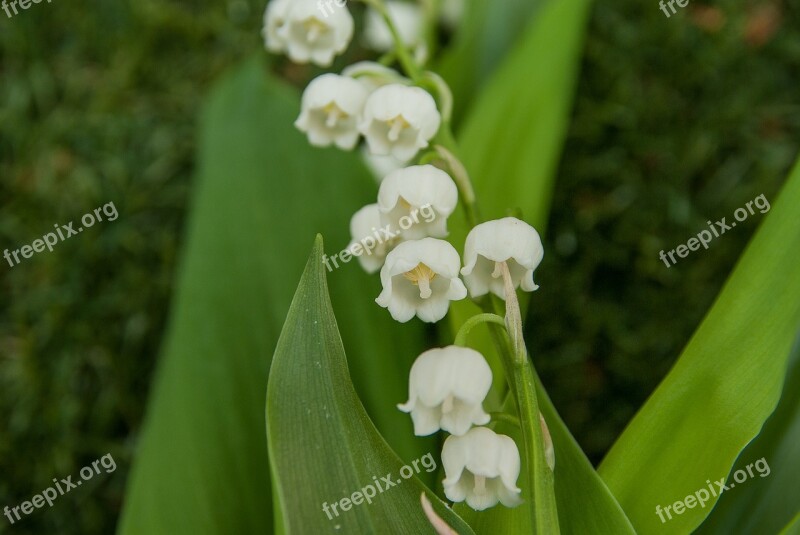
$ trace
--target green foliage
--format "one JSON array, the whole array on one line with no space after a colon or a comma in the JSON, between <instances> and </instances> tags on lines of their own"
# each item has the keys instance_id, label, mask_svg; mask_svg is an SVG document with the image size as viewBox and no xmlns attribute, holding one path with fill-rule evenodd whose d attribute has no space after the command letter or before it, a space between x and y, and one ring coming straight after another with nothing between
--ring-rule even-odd
<instances>
[{"instance_id":1,"label":"green foliage","mask_svg":"<svg viewBox=\"0 0 800 535\"><path fill-rule=\"evenodd\" d=\"M436 67L436 71L444 77L453 91L455 98L455 114L457 122L464 115L485 84L493 75L499 64L503 62L509 51L515 48L543 0L496 0L492 2L481 0L466 0L465 16L450 45Z\"/></svg>"},{"instance_id":2,"label":"green foliage","mask_svg":"<svg viewBox=\"0 0 800 535\"><path fill-rule=\"evenodd\" d=\"M794 170L782 192L715 303L672 370L623 433L600 467L600 473L626 512L639 533L658 533L665 529L654 510L657 505L666 506L704 486L706 480L716 481L728 473L742 450L757 434L777 404L784 383L787 359L800 326L800 266L795 253L800 247L800 221L796 216L796 208L800 200L800 163ZM695 507L670 520L669 530L689 531L700 525L717 499L712 497L706 508Z\"/></svg>"},{"instance_id":3,"label":"green foliage","mask_svg":"<svg viewBox=\"0 0 800 535\"><path fill-rule=\"evenodd\" d=\"M763 458L769 467L769 473L755 471L756 477L747 480L733 490L724 493L709 516L696 532L702 535L736 533L740 535L758 535L762 533L777 533L795 517L800 517L800 501L797 496L797 487L800 480L800 464L798 460L798 446L800 439L800 343L798 339L790 359L782 396L777 408L767 421L755 440L742 451L726 480L731 481L733 472Z\"/></svg>"},{"instance_id":4,"label":"green foliage","mask_svg":"<svg viewBox=\"0 0 800 535\"><path fill-rule=\"evenodd\" d=\"M113 475L13 527L14 533L109 533L121 508L127 469L140 436L142 415L163 333L194 168L196 115L210 83L242 56L262 49L258 34L263 2L153 1L96 3L91 10L69 3L38 4L21 16L0 22L0 232L4 248L26 244L54 223L67 221L112 198L120 210L120 220L13 269L0 268L0 410L10 416L0 424L0 503L14 504L30 497L54 477L69 474L110 450L120 466ZM577 100L549 219L545 261L536 274L540 287L528 319L528 344L555 405L590 458L597 461L663 376L709 306L756 225L742 225L702 255L668 269L656 259L658 251L686 240L709 219L722 217L762 192L771 200L796 152L799 128L792 68L800 42L796 10L783 10L774 37L755 47L744 39L754 9L726 0L717 5L725 20L719 30L703 30L693 9L667 21L654 6L626 0L620 3L597 3L592 14ZM524 29L539 3L512 0L495 9L495 2L473 1L486 15L470 18L469 26L484 31L445 70L456 74L457 104L464 111ZM295 220L309 223L299 249L268 259L293 266L270 328L273 344L311 236L320 229L337 248L346 242L346 220L355 203L324 222L311 221L301 207ZM342 322L355 383L370 415L399 451L410 434L407 419L393 427L382 424L376 392L365 389L375 351L354 367L362 334ZM350 265L332 275L333 305L343 307L365 301L357 320L374 317L375 282ZM302 85L310 69L286 65L280 74ZM403 361L404 372L382 386L401 392L408 363ZM298 142L298 160L317 156ZM282 188L280 177L270 174L268 188ZM171 472L153 472L151 476L163 482ZM256 343L270 356L269 340ZM398 352L411 359L416 348ZM364 296L347 296L367 286Z\"/></svg>"},{"instance_id":5,"label":"green foliage","mask_svg":"<svg viewBox=\"0 0 800 535\"><path fill-rule=\"evenodd\" d=\"M292 297L292 281L298 279L309 237L318 229L326 229L337 250L347 244L347 220L368 196L373 183L352 155L334 151L315 151L291 125L299 110L296 93L265 77L260 63L253 61L230 77L215 90L203 116L198 187L184 266L164 354L127 497L121 532L219 533L265 531L271 528L269 473L262 412L270 358ZM407 417L395 409L394 403L406 400L405 385L400 382L421 346L418 329L402 327L377 311L373 301L379 290L356 265L343 265L333 273L334 295L343 321L343 337L349 348L355 374L363 388L359 393L382 433L407 462L435 449L432 441L416 440ZM291 199L297 212L287 211L287 199Z\"/></svg>"},{"instance_id":6,"label":"green foliage","mask_svg":"<svg viewBox=\"0 0 800 535\"><path fill-rule=\"evenodd\" d=\"M291 306L274 355L269 380L266 409L268 443L275 487L282 505L284 533L297 535L339 531L343 533L436 533L423 513L419 499L422 491L428 494L438 515L461 534L473 533L469 527L414 476L407 479L403 463L390 449L368 417L350 381L345 353L331 305L322 260L322 237L318 236ZM323 505L349 497L368 485L372 487L370 503L361 495L348 510L323 512ZM386 476L396 485L387 488ZM424 468L419 464L413 471L419 473Z\"/></svg>"}]
</instances>

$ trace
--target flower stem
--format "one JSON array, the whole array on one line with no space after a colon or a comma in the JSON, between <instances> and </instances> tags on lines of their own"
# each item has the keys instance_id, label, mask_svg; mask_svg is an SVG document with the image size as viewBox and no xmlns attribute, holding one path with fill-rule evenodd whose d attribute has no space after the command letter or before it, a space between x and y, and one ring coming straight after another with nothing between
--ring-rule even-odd
<instances>
[{"instance_id":1,"label":"flower stem","mask_svg":"<svg viewBox=\"0 0 800 535\"><path fill-rule=\"evenodd\" d=\"M411 55L408 48L404 42L385 4L382 0L362 0L367 4L377 11L384 20L392 36L395 46L395 52L400 63L406 73L415 83L419 83L422 79L419 66Z\"/></svg>"},{"instance_id":2,"label":"flower stem","mask_svg":"<svg viewBox=\"0 0 800 535\"><path fill-rule=\"evenodd\" d=\"M470 331L476 326L482 323L493 323L505 326L505 323L502 317L492 313L484 313L473 316L462 325L455 338L454 345L459 346L465 346L466 339Z\"/></svg>"},{"instance_id":3,"label":"flower stem","mask_svg":"<svg viewBox=\"0 0 800 535\"><path fill-rule=\"evenodd\" d=\"M457 144L451 130L449 123L444 123L440 129L436 139L437 143L434 147L448 166L451 172L451 175L458 188L469 226L472 227L476 226L481 220L476 197L468 172L458 156L457 148Z\"/></svg>"},{"instance_id":4,"label":"flower stem","mask_svg":"<svg viewBox=\"0 0 800 535\"><path fill-rule=\"evenodd\" d=\"M506 300L506 314L505 323L508 334L507 338L495 331L496 342L502 356L504 366L511 391L515 398L524 441L526 454L523 463L528 476L528 482L533 499L532 522L535 534L559 533L559 525L554 490L554 475L547 457L546 451L548 447L541 423L533 369L522 334L522 320L516 293L507 264L503 262L501 266L505 286ZM491 303L484 306L491 307Z\"/></svg>"}]
</instances>

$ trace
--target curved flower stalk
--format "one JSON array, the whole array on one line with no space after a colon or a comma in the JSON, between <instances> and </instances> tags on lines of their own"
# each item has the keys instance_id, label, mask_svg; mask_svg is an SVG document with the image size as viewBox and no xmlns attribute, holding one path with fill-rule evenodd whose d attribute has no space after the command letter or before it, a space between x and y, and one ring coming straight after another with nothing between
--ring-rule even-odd
<instances>
[{"instance_id":1,"label":"curved flower stalk","mask_svg":"<svg viewBox=\"0 0 800 535\"><path fill-rule=\"evenodd\" d=\"M424 52L423 27L423 11L419 5L402 1L389 0L385 2L388 14L394 22L400 37L406 45L414 49L423 48L416 54L419 59ZM393 36L382 15L374 9L369 9L366 14L364 36L365 43L374 50L381 52L389 52L394 48L395 44Z\"/></svg>"},{"instance_id":2,"label":"curved flower stalk","mask_svg":"<svg viewBox=\"0 0 800 535\"><path fill-rule=\"evenodd\" d=\"M472 348L453 346L431 349L421 354L412 365L409 381L409 400L404 404L398 405L399 410L411 414L416 436L424 436L432 434L441 429L455 435L463 435L474 425L486 425L490 420L490 416L483 409L482 404L491 388L492 380L492 371L482 354Z\"/></svg>"},{"instance_id":3,"label":"curved flower stalk","mask_svg":"<svg viewBox=\"0 0 800 535\"><path fill-rule=\"evenodd\" d=\"M266 47L273 52L286 52L291 60L298 63L312 62L325 68L331 65L335 56L342 53L348 46L353 37L354 23L352 16L347 9L337 9L327 16L322 15L315 0L273 0L267 7L264 18L264 34Z\"/></svg>"},{"instance_id":4,"label":"curved flower stalk","mask_svg":"<svg viewBox=\"0 0 800 535\"><path fill-rule=\"evenodd\" d=\"M465 501L474 510L482 511L495 505L499 502L508 507L513 507L523 503L520 497L521 489L515 485L520 473L520 458L519 451L513 439L504 435L499 435L486 427L475 427L462 436L451 436L445 441L442 452L442 462L446 475L443 483L445 494L450 501L459 502Z\"/></svg>"},{"instance_id":5,"label":"curved flower stalk","mask_svg":"<svg viewBox=\"0 0 800 535\"><path fill-rule=\"evenodd\" d=\"M508 266L514 289L521 287L524 291L535 291L538 287L533 280L533 273L543 258L544 252L540 237L533 227L517 218L508 217L482 223L471 230L466 240L464 252L464 267L461 271L470 294L474 298L485 295L490 291L503 300L506 296L501 264L505 262Z\"/></svg>"},{"instance_id":6,"label":"curved flower stalk","mask_svg":"<svg viewBox=\"0 0 800 535\"><path fill-rule=\"evenodd\" d=\"M447 236L447 219L455 210L458 200L458 191L455 183L447 173L431 165L405 167L389 174L381 183L378 195L378 205L387 222L399 229L405 239L418 239L426 237L442 238ZM431 208L427 213L425 207ZM410 221L414 224L405 224Z\"/></svg>"},{"instance_id":7,"label":"curved flower stalk","mask_svg":"<svg viewBox=\"0 0 800 535\"><path fill-rule=\"evenodd\" d=\"M383 289L376 301L380 306L387 308L394 319L401 322L407 322L416 315L422 321L433 323L442 319L449 309L450 301L464 299L468 293L458 274L460 259L458 253L448 242L430 237L419 240L403 242L388 254L380 275Z\"/></svg>"},{"instance_id":8,"label":"curved flower stalk","mask_svg":"<svg viewBox=\"0 0 800 535\"><path fill-rule=\"evenodd\" d=\"M430 141L437 132L441 124L441 118L434 99L429 93L418 87L413 87L397 84L391 84L379 88L369 96L359 128L367 141L371 152L378 155L392 155L402 161L409 161L422 149L428 147Z\"/></svg>"},{"instance_id":9,"label":"curved flower stalk","mask_svg":"<svg viewBox=\"0 0 800 535\"><path fill-rule=\"evenodd\" d=\"M411 85L409 80L396 71L379 63L368 61L362 61L346 67L342 72L342 75L356 79L371 93L380 87L393 83Z\"/></svg>"}]
</instances>

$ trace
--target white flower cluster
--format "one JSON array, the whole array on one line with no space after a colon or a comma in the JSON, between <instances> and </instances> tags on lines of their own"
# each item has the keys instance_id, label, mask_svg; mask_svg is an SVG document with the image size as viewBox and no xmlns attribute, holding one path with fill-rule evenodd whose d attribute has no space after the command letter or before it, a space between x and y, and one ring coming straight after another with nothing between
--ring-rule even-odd
<instances>
[{"instance_id":1,"label":"white flower cluster","mask_svg":"<svg viewBox=\"0 0 800 535\"><path fill-rule=\"evenodd\" d=\"M379 156L392 156L402 162L407 162L416 156L418 151L427 147L441 125L441 118L433 97L423 89L412 86L398 74L379 65L362 62L357 70L351 69L340 75L325 74L313 80L305 90L302 98L301 113L295 124L297 128L306 134L311 144L318 147L326 147L334 144L345 151L353 149L363 134L371 154Z\"/></svg>"},{"instance_id":2,"label":"white flower cluster","mask_svg":"<svg viewBox=\"0 0 800 535\"><path fill-rule=\"evenodd\" d=\"M521 490L515 485L520 472L520 456L516 445L512 439L481 426L490 422L490 416L483 409L482 405L492 385L492 372L484 357L479 352L466 347L451 346L427 350L417 358L411 369L409 384L409 401L397 407L403 412L410 413L416 436L428 436L442 429L452 434L444 443L442 459L446 474L443 484L446 496L454 502L466 501L469 506L477 510L484 510L500 502L510 508L521 503L519 496Z\"/></svg>"},{"instance_id":3,"label":"white flower cluster","mask_svg":"<svg viewBox=\"0 0 800 535\"><path fill-rule=\"evenodd\" d=\"M447 221L458 205L459 189L450 174L432 165L409 165L421 150L427 148L442 126L442 116L432 95L399 73L378 63L364 62L349 66L340 74L324 74L311 81L303 93L300 115L294 124L314 146L353 150L363 136L370 157L389 157L391 171L383 173L376 202L359 209L350 222L352 249L366 237L378 234L378 228L386 237L368 255L356 255L367 273L380 272L382 291L375 301L401 323L416 317L425 322L437 322L446 316L451 301L493 294L505 300L504 272L507 267L514 289L537 290L532 274L543 258L542 243L535 229L519 219L508 217L476 225L469 233L464 246L464 264L454 246L444 239L448 236ZM426 436L442 430L451 434L444 443L442 458L446 474L443 487L448 498L481 511L500 503L510 507L521 502L516 482L520 472L520 455L514 440L483 426L491 422L482 405L492 385L492 371L482 354L466 347L452 346L424 351L411 367L408 402L397 407L411 416L416 436ZM344 7L321 17L316 0L272 0L266 9L263 32L268 50L286 53L293 61L327 66L346 49L354 33L353 17ZM406 44L424 56L422 35L411 22L419 8L415 4L389 2L387 8ZM373 13L368 16L367 42L375 48L388 51L398 44ZM430 216L420 221L417 214L426 212Z\"/></svg>"}]
</instances>

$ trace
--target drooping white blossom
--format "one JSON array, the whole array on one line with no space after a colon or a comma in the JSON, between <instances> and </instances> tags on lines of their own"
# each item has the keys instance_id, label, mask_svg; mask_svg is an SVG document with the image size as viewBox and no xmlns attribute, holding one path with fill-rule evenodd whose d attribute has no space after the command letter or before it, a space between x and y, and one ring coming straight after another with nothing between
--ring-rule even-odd
<instances>
[{"instance_id":1,"label":"drooping white blossom","mask_svg":"<svg viewBox=\"0 0 800 535\"><path fill-rule=\"evenodd\" d=\"M481 511L494 506L499 502L508 507L513 507L521 503L520 490L516 485L520 470L520 458L519 451L513 439L504 435L500 435L485 427L475 427L462 436L450 436L445 441L442 452L442 463L445 470L446 477L443 483L445 494L450 501L457 502L466 501L467 505L476 510Z\"/></svg>"},{"instance_id":2,"label":"drooping white blossom","mask_svg":"<svg viewBox=\"0 0 800 535\"><path fill-rule=\"evenodd\" d=\"M307 134L310 143L315 146L324 147L334 144L345 151L355 147L360 136L357 127L358 118L362 111L368 94L363 86L351 78L334 74L324 74L311 81L303 93L300 116L294 124L298 129Z\"/></svg>"},{"instance_id":3,"label":"drooping white blossom","mask_svg":"<svg viewBox=\"0 0 800 535\"><path fill-rule=\"evenodd\" d=\"M402 240L397 232L391 228L387 228L377 204L370 204L357 211L351 219L350 228L352 239L348 247L348 251L357 257L363 269L368 273L378 272L384 264L387 253Z\"/></svg>"},{"instance_id":4,"label":"drooping white blossom","mask_svg":"<svg viewBox=\"0 0 800 535\"><path fill-rule=\"evenodd\" d=\"M465 244L464 255L464 267L461 272L472 297L480 297L490 291L499 297L505 299L504 283L500 263L506 262L515 288L520 287L525 291L535 291L538 287L533 280L533 273L543 259L544 251L540 237L533 227L517 218L507 217L502 219L490 221L478 225L470 231Z\"/></svg>"},{"instance_id":5,"label":"drooping white blossom","mask_svg":"<svg viewBox=\"0 0 800 535\"><path fill-rule=\"evenodd\" d=\"M284 52L286 49L286 40L280 35L280 31L286 23L286 19L292 0L271 0L267 5L264 13L262 35L265 41L265 45L268 50L274 53Z\"/></svg>"},{"instance_id":6,"label":"drooping white blossom","mask_svg":"<svg viewBox=\"0 0 800 535\"><path fill-rule=\"evenodd\" d=\"M416 315L420 320L431 323L441 320L446 314L449 308L450 301L464 299L467 294L466 288L458 276L460 261L458 253L447 241L431 238L402 242L389 253L380 274L383 289L376 301L380 306L387 308L394 319L401 322L406 322Z\"/></svg>"},{"instance_id":7,"label":"drooping white blossom","mask_svg":"<svg viewBox=\"0 0 800 535\"><path fill-rule=\"evenodd\" d=\"M401 161L408 161L416 155L419 150L427 147L431 138L437 133L441 123L441 116L431 95L422 89L398 84L390 84L377 89L368 98L359 128L364 135L372 153L379 155L391 154Z\"/></svg>"},{"instance_id":8,"label":"drooping white blossom","mask_svg":"<svg viewBox=\"0 0 800 535\"><path fill-rule=\"evenodd\" d=\"M458 200L458 189L452 178L445 172L431 165L422 165L399 169L386 176L379 187L378 204L387 221L400 230L405 239L418 239L430 236L440 238L447 236L447 219L455 210ZM427 213L422 209L426 206L432 207L433 213Z\"/></svg>"},{"instance_id":9,"label":"drooping white blossom","mask_svg":"<svg viewBox=\"0 0 800 535\"><path fill-rule=\"evenodd\" d=\"M354 21L349 11L345 8L335 9L326 17L319 8L317 0L289 0L285 10L275 8L274 14L277 40L273 40L276 46L282 44L278 51L285 51L291 60L297 63L314 63L322 67L330 66L335 56L344 52L352 38L354 30ZM265 26L269 47L272 23L269 19ZM287 0L273 0L273 2L282 2ZM267 19L270 14L268 6Z\"/></svg>"},{"instance_id":10,"label":"drooping white blossom","mask_svg":"<svg viewBox=\"0 0 800 535\"><path fill-rule=\"evenodd\" d=\"M407 47L415 48L423 43L423 14L422 9L418 4L394 0L387 0L385 4L388 12L402 40ZM369 48L381 52L388 52L394 48L394 41L388 26L380 13L373 9L369 9L366 14L364 34L364 39Z\"/></svg>"},{"instance_id":11,"label":"drooping white blossom","mask_svg":"<svg viewBox=\"0 0 800 535\"><path fill-rule=\"evenodd\" d=\"M467 347L450 346L443 348L435 348L424 352L416 360L411 369L409 381L409 401L397 407L403 412L410 413L414 424L414 431L417 436L431 435L441 429L455 435L462 435L468 431L472 425L484 425L490 421L490 417L483 409L482 405L492 385L492 374L491 369L485 359L479 352Z\"/></svg>"}]
</instances>

